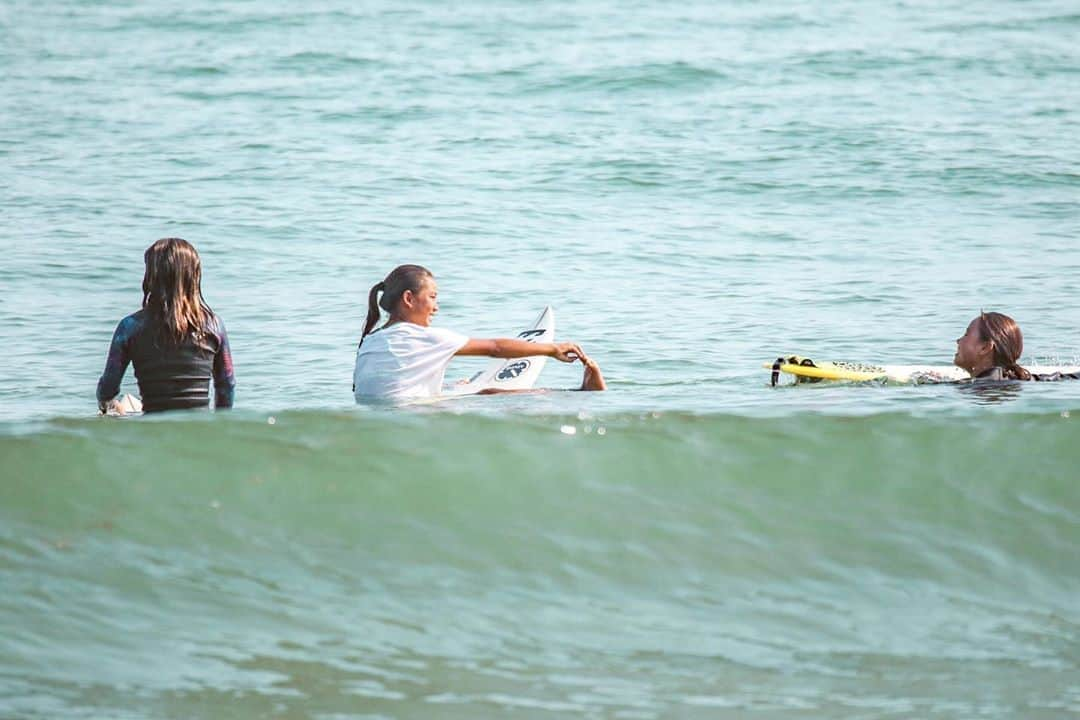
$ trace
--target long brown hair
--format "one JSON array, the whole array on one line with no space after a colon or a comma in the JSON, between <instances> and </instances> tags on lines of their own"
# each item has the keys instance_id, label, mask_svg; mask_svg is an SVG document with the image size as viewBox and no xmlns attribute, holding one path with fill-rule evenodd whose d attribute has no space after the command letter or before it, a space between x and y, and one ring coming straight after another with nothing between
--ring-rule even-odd
<instances>
[{"instance_id":1,"label":"long brown hair","mask_svg":"<svg viewBox=\"0 0 1080 720\"><path fill-rule=\"evenodd\" d=\"M203 298L201 288L201 263L198 253L190 243L180 238L164 238L153 243L144 253L145 271L142 287L143 291L142 305L158 327L159 336L166 344L177 346L190 336L200 337L206 330L213 313Z\"/></svg>"},{"instance_id":2,"label":"long brown hair","mask_svg":"<svg viewBox=\"0 0 1080 720\"><path fill-rule=\"evenodd\" d=\"M978 329L981 341L991 341L994 349L993 364L1003 368L1007 377L1012 379L1027 380L1031 378L1030 372L1017 363L1023 352L1023 336L1017 323L1009 316L995 312L982 312L979 317Z\"/></svg>"},{"instance_id":3,"label":"long brown hair","mask_svg":"<svg viewBox=\"0 0 1080 720\"><path fill-rule=\"evenodd\" d=\"M388 274L384 280L373 286L369 292L367 316L361 338L361 342L374 328L380 318L380 308L391 314L395 312L398 303L406 291L410 291L416 294L420 293L427 278L433 277L432 273L427 269L421 266L412 264L405 264L397 267Z\"/></svg>"}]
</instances>

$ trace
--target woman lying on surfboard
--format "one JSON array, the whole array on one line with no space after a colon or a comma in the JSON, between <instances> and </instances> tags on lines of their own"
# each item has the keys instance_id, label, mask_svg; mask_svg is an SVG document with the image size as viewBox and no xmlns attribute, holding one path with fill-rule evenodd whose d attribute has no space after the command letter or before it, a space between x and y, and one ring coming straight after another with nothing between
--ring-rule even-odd
<instances>
[{"instance_id":1,"label":"woman lying on surfboard","mask_svg":"<svg viewBox=\"0 0 1080 720\"><path fill-rule=\"evenodd\" d=\"M235 381L228 339L224 325L205 302L201 290L201 265L198 253L190 243L177 237L157 240L144 253L143 308L121 320L113 335L104 371L97 385L98 410L104 414L123 414L141 409L145 412L206 407L209 403L209 383L213 377L215 408L227 408L233 405ZM121 383L129 363L133 364L142 403L128 395L117 399Z\"/></svg>"},{"instance_id":2,"label":"woman lying on surfboard","mask_svg":"<svg viewBox=\"0 0 1080 720\"><path fill-rule=\"evenodd\" d=\"M1043 381L1055 381L1065 379L1080 379L1080 372L1057 372L1042 374L1031 373L1017 363L1023 352L1023 338L1019 327L1011 317L997 312L984 312L970 322L964 336L957 339L957 349L954 359L955 365L968 371L976 381L1026 380Z\"/></svg>"},{"instance_id":3,"label":"woman lying on surfboard","mask_svg":"<svg viewBox=\"0 0 1080 720\"><path fill-rule=\"evenodd\" d=\"M499 358L521 358L541 355L569 363L580 360L585 367L581 390L605 390L606 385L598 365L588 357L576 343L537 343L511 338L481 339L469 338L451 330L431 326L432 317L438 312L437 286L431 271L417 265L401 265L370 289L367 316L357 353L352 390L358 402L375 399L417 399L441 395L446 368L454 356L485 356ZM373 329L380 319L380 308L390 314L387 322L377 330ZM479 394L494 394L499 390L484 390Z\"/></svg>"}]
</instances>

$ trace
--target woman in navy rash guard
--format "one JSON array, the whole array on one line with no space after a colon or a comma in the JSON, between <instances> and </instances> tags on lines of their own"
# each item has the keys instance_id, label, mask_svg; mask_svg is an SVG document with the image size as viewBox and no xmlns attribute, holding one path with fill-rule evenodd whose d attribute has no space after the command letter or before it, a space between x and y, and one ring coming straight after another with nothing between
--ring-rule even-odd
<instances>
[{"instance_id":1,"label":"woman in navy rash guard","mask_svg":"<svg viewBox=\"0 0 1080 720\"><path fill-rule=\"evenodd\" d=\"M122 319L112 338L105 369L97 385L97 399L100 412L124 413L124 404L117 400L121 382L129 363L133 363L144 412L209 407L209 379L214 380L214 403L216 408L228 408L233 405L235 381L228 340L224 325L203 299L201 288L201 263L197 252L191 244L179 238L165 238L157 241L146 250L142 309Z\"/></svg>"},{"instance_id":2,"label":"woman in navy rash guard","mask_svg":"<svg viewBox=\"0 0 1080 720\"><path fill-rule=\"evenodd\" d=\"M1032 381L1055 381L1080 378L1080 373L1070 372L1059 372L1036 374L1019 365L1019 359L1023 352L1023 336L1017 323L1009 316L995 312L982 312L970 322L964 335L956 340L957 350L954 359L955 365L968 371L975 381L1000 381L1009 380Z\"/></svg>"}]
</instances>

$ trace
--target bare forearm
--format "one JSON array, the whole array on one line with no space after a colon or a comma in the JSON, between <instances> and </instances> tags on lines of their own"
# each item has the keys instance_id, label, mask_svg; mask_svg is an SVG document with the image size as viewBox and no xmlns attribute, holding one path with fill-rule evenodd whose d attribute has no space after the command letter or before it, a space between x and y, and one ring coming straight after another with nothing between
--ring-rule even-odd
<instances>
[{"instance_id":1,"label":"bare forearm","mask_svg":"<svg viewBox=\"0 0 1080 720\"><path fill-rule=\"evenodd\" d=\"M556 351L556 345L551 343L537 343L511 338L494 338L490 339L471 339L458 351L457 355L474 356L484 356L508 359L540 355L553 356Z\"/></svg>"},{"instance_id":2,"label":"bare forearm","mask_svg":"<svg viewBox=\"0 0 1080 720\"><path fill-rule=\"evenodd\" d=\"M572 343L539 343L510 338L474 339L467 340L465 345L460 348L456 354L464 356L487 356L505 359L535 356L545 356L554 358L562 362L573 362L584 356L578 344Z\"/></svg>"},{"instance_id":3,"label":"bare forearm","mask_svg":"<svg viewBox=\"0 0 1080 720\"><path fill-rule=\"evenodd\" d=\"M493 357L508 359L541 355L546 356L551 356L555 354L555 345L551 343L537 343L511 338L493 338L494 348Z\"/></svg>"}]
</instances>

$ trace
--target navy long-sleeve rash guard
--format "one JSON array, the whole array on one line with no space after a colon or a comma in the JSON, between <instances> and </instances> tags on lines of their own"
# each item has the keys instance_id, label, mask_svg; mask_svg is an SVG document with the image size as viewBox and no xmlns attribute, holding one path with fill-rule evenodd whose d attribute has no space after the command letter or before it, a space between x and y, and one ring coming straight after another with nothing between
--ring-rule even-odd
<instances>
[{"instance_id":1,"label":"navy long-sleeve rash guard","mask_svg":"<svg viewBox=\"0 0 1080 720\"><path fill-rule=\"evenodd\" d=\"M206 331L198 337L190 337L177 346L169 346L161 340L152 320L144 309L122 319L114 332L104 371L97 385L97 399L100 407L118 395L122 379L129 363L133 363L145 412L204 407L209 406L209 380L213 377L215 392L215 408L232 408L236 384L227 334L223 322L215 315L211 315Z\"/></svg>"}]
</instances>

